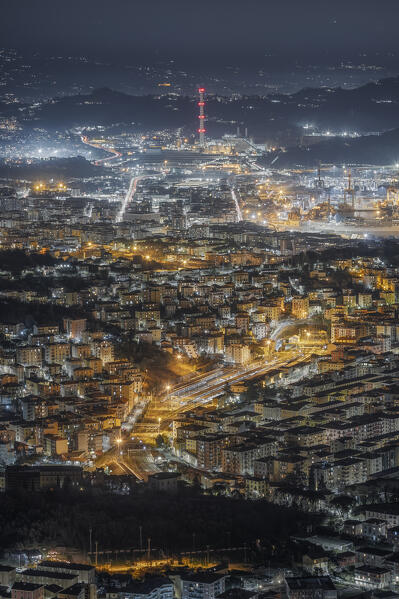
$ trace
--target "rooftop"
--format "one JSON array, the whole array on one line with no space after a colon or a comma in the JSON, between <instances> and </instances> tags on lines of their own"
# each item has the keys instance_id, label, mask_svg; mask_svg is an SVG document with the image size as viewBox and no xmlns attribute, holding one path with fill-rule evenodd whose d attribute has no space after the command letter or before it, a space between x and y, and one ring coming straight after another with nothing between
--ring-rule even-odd
<instances>
[{"instance_id":1,"label":"rooftop","mask_svg":"<svg viewBox=\"0 0 399 599\"><path fill-rule=\"evenodd\" d=\"M56 568L60 569L79 570L84 570L89 571L94 569L94 566L88 564L74 563L59 561L44 560L40 564L41 567L46 568Z\"/></svg>"},{"instance_id":2,"label":"rooftop","mask_svg":"<svg viewBox=\"0 0 399 599\"><path fill-rule=\"evenodd\" d=\"M328 576L309 576L305 577L290 577L286 578L286 584L290 590L309 590L314 589L331 590L335 590L335 587L330 577Z\"/></svg>"},{"instance_id":3,"label":"rooftop","mask_svg":"<svg viewBox=\"0 0 399 599\"><path fill-rule=\"evenodd\" d=\"M12 587L12 590L21 591L34 591L42 587L44 585L34 583L24 582L15 582Z\"/></svg>"},{"instance_id":4,"label":"rooftop","mask_svg":"<svg viewBox=\"0 0 399 599\"><path fill-rule=\"evenodd\" d=\"M216 582L226 577L220 574L215 573L201 572L193 574L182 574L181 578L183 582L191 582L196 583L211 584Z\"/></svg>"}]
</instances>

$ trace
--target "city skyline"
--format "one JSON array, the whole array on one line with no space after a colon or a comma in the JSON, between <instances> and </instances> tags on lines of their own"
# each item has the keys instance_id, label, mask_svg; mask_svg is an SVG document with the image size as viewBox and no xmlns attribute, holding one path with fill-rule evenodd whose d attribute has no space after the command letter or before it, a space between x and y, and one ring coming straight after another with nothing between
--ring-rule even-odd
<instances>
[{"instance_id":1,"label":"city skyline","mask_svg":"<svg viewBox=\"0 0 399 599\"><path fill-rule=\"evenodd\" d=\"M399 95L399 48L396 34L399 6L391 0L184 1L17 0L4 6L0 37L0 599L366 599L399 598Z\"/></svg>"}]
</instances>

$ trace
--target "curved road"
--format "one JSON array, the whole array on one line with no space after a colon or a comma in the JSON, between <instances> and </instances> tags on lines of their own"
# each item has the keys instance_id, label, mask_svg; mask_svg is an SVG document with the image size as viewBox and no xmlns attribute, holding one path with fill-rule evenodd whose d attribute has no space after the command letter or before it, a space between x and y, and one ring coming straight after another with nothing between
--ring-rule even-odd
<instances>
[{"instance_id":1,"label":"curved road","mask_svg":"<svg viewBox=\"0 0 399 599\"><path fill-rule=\"evenodd\" d=\"M113 155L111 157L107 157L100 159L96 160L94 164L99 165L103 162L113 160L119 157L122 157L122 154L116 150L112 148L105 148L100 144L96 144L90 141L89 140L87 136L81 135L81 140L85 145L89 145L91 147L108 152Z\"/></svg>"}]
</instances>

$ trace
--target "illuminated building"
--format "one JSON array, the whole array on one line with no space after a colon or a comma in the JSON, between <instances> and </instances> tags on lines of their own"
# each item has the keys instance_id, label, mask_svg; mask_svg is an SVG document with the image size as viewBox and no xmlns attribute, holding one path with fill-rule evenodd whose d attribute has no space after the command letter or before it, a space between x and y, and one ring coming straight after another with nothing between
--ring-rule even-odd
<instances>
[{"instance_id":1,"label":"illuminated building","mask_svg":"<svg viewBox=\"0 0 399 599\"><path fill-rule=\"evenodd\" d=\"M292 314L295 318L302 319L307 319L309 312L309 297L292 297Z\"/></svg>"}]
</instances>

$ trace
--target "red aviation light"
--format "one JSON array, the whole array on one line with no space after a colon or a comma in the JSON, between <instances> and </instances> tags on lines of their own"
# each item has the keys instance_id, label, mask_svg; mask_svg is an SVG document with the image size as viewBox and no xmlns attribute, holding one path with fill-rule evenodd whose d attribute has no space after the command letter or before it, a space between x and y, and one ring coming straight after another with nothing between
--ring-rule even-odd
<instances>
[{"instance_id":1,"label":"red aviation light","mask_svg":"<svg viewBox=\"0 0 399 599\"><path fill-rule=\"evenodd\" d=\"M202 87L198 89L199 94L200 93L204 93L205 92L205 88L202 88Z\"/></svg>"},{"instance_id":2,"label":"red aviation light","mask_svg":"<svg viewBox=\"0 0 399 599\"><path fill-rule=\"evenodd\" d=\"M198 118L201 119L205 119L205 116L203 115L199 115Z\"/></svg>"},{"instance_id":3,"label":"red aviation light","mask_svg":"<svg viewBox=\"0 0 399 599\"><path fill-rule=\"evenodd\" d=\"M197 130L199 131L197 132L201 133L207 131L203 128L201 128Z\"/></svg>"},{"instance_id":4,"label":"red aviation light","mask_svg":"<svg viewBox=\"0 0 399 599\"><path fill-rule=\"evenodd\" d=\"M204 106L205 104L205 102L201 101L202 102L198 102L198 106Z\"/></svg>"}]
</instances>

